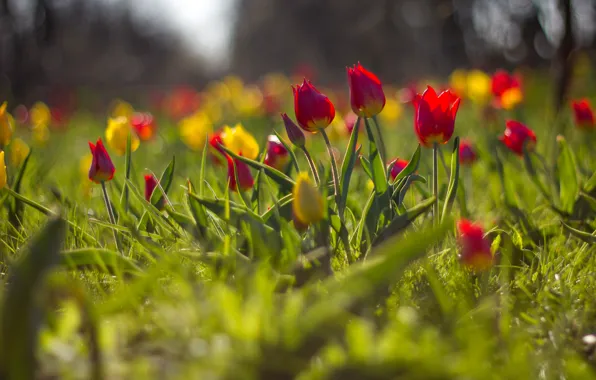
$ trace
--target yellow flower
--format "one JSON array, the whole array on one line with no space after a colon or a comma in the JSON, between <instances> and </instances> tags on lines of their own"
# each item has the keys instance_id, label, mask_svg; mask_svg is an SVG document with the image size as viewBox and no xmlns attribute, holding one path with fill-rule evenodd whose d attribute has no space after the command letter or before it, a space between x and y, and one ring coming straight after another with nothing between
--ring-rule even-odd
<instances>
[{"instance_id":1,"label":"yellow flower","mask_svg":"<svg viewBox=\"0 0 596 380\"><path fill-rule=\"evenodd\" d=\"M257 114L261 111L261 107L263 100L263 96L260 90L257 86L248 86L243 89L237 95L232 98L233 105L240 114L247 116L251 116Z\"/></svg>"},{"instance_id":2,"label":"yellow flower","mask_svg":"<svg viewBox=\"0 0 596 380\"><path fill-rule=\"evenodd\" d=\"M0 145L7 145L10 141L12 136L13 130L14 121L11 116L6 110L7 106L7 102L3 102L0 106Z\"/></svg>"},{"instance_id":3,"label":"yellow flower","mask_svg":"<svg viewBox=\"0 0 596 380\"><path fill-rule=\"evenodd\" d=\"M4 157L5 153L4 151L0 151L0 189L2 189L6 186L7 180L6 168L5 161Z\"/></svg>"},{"instance_id":4,"label":"yellow flower","mask_svg":"<svg viewBox=\"0 0 596 380\"><path fill-rule=\"evenodd\" d=\"M505 91L501 96L501 107L506 110L510 110L514 108L518 105L523 101L523 94L519 88L515 87Z\"/></svg>"},{"instance_id":5,"label":"yellow flower","mask_svg":"<svg viewBox=\"0 0 596 380\"><path fill-rule=\"evenodd\" d=\"M335 118L331 123L327 131L329 139L332 141L339 141L342 137L349 136L349 133L342 115L336 112Z\"/></svg>"},{"instance_id":6,"label":"yellow flower","mask_svg":"<svg viewBox=\"0 0 596 380\"><path fill-rule=\"evenodd\" d=\"M108 125L106 131L106 138L107 142L117 155L125 155L128 136L131 135L131 152L136 151L140 145L140 141L137 135L133 132L128 119L125 117L122 116L108 119Z\"/></svg>"},{"instance_id":7,"label":"yellow flower","mask_svg":"<svg viewBox=\"0 0 596 380\"><path fill-rule=\"evenodd\" d=\"M133 115L134 111L134 109L131 104L122 100L118 99L117 99L114 104L111 111L111 117L113 118L124 117L128 119Z\"/></svg>"},{"instance_id":8,"label":"yellow flower","mask_svg":"<svg viewBox=\"0 0 596 380\"><path fill-rule=\"evenodd\" d=\"M227 148L238 154L242 153L243 156L252 159L256 159L259 152L259 147L257 142L254 137L243 128L242 124L238 123L233 129L226 125L223 127L223 131L221 137L224 144Z\"/></svg>"},{"instance_id":9,"label":"yellow flower","mask_svg":"<svg viewBox=\"0 0 596 380\"><path fill-rule=\"evenodd\" d=\"M386 103L384 107L379 116L385 124L392 124L396 123L400 116L402 112L402 108L399 102L395 98L391 97L386 97Z\"/></svg>"},{"instance_id":10,"label":"yellow flower","mask_svg":"<svg viewBox=\"0 0 596 380\"><path fill-rule=\"evenodd\" d=\"M465 94L466 88L466 71L461 69L455 69L450 76L449 81L451 89L454 90L457 95L462 96Z\"/></svg>"},{"instance_id":11,"label":"yellow flower","mask_svg":"<svg viewBox=\"0 0 596 380\"><path fill-rule=\"evenodd\" d=\"M181 120L178 125L181 139L191 150L199 150L203 148L207 137L212 131L212 125L209 118L202 112L198 111L193 114Z\"/></svg>"},{"instance_id":12,"label":"yellow flower","mask_svg":"<svg viewBox=\"0 0 596 380\"><path fill-rule=\"evenodd\" d=\"M263 86L265 91L269 94L282 94L290 88L291 84L290 80L284 75L280 73L270 73L265 75L263 82Z\"/></svg>"},{"instance_id":13,"label":"yellow flower","mask_svg":"<svg viewBox=\"0 0 596 380\"><path fill-rule=\"evenodd\" d=\"M324 217L324 201L321 194L311 181L307 173L301 172L299 174L293 189L293 201L292 205L295 218L302 224L307 225L321 221Z\"/></svg>"},{"instance_id":14,"label":"yellow flower","mask_svg":"<svg viewBox=\"0 0 596 380\"><path fill-rule=\"evenodd\" d=\"M89 170L92 164L93 159L93 155L90 153L81 158L79 164L79 168L81 176L88 182Z\"/></svg>"},{"instance_id":15,"label":"yellow flower","mask_svg":"<svg viewBox=\"0 0 596 380\"><path fill-rule=\"evenodd\" d=\"M21 166L25 159L29 154L30 148L21 138L15 138L10 145L11 161L14 166L17 167Z\"/></svg>"},{"instance_id":16,"label":"yellow flower","mask_svg":"<svg viewBox=\"0 0 596 380\"><path fill-rule=\"evenodd\" d=\"M223 80L224 83L227 87L231 95L232 99L237 97L241 95L244 89L244 84L241 78L237 76L233 75L227 75Z\"/></svg>"},{"instance_id":17,"label":"yellow flower","mask_svg":"<svg viewBox=\"0 0 596 380\"><path fill-rule=\"evenodd\" d=\"M40 125L35 125L32 130L32 135L34 142L38 145L43 146L49 140L50 136L50 132L47 125L45 124L38 124Z\"/></svg>"},{"instance_id":18,"label":"yellow flower","mask_svg":"<svg viewBox=\"0 0 596 380\"><path fill-rule=\"evenodd\" d=\"M40 125L46 126L50 125L51 119L51 113L49 107L45 103L41 102L37 102L30 108L30 117L31 123L34 128Z\"/></svg>"},{"instance_id":19,"label":"yellow flower","mask_svg":"<svg viewBox=\"0 0 596 380\"><path fill-rule=\"evenodd\" d=\"M473 70L468 73L467 80L467 96L475 103L481 105L485 104L489 101L491 94L491 77L482 71L480 70Z\"/></svg>"}]
</instances>

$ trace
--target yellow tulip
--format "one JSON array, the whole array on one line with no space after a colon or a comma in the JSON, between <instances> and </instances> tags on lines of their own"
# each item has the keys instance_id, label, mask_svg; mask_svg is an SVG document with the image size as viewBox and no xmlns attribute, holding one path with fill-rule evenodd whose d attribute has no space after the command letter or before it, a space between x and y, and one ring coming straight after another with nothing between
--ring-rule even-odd
<instances>
[{"instance_id":1,"label":"yellow tulip","mask_svg":"<svg viewBox=\"0 0 596 380\"><path fill-rule=\"evenodd\" d=\"M482 105L486 104L489 100L491 96L491 77L482 71L480 70L473 70L468 73L467 80L467 95L469 99L473 102L477 104Z\"/></svg>"},{"instance_id":2,"label":"yellow tulip","mask_svg":"<svg viewBox=\"0 0 596 380\"><path fill-rule=\"evenodd\" d=\"M35 125L32 130L32 135L34 142L38 145L42 146L46 144L50 137L50 132L48 126L45 124L38 124L40 125Z\"/></svg>"},{"instance_id":3,"label":"yellow tulip","mask_svg":"<svg viewBox=\"0 0 596 380\"><path fill-rule=\"evenodd\" d=\"M252 159L256 159L259 152L259 147L257 141L251 134L246 131L240 123L237 123L233 129L226 125L223 127L223 131L221 137L224 144L227 148L238 154L242 153L243 156Z\"/></svg>"},{"instance_id":4,"label":"yellow tulip","mask_svg":"<svg viewBox=\"0 0 596 380\"><path fill-rule=\"evenodd\" d=\"M5 153L4 151L0 151L0 189L2 189L6 186L7 180L6 168L5 161L4 157Z\"/></svg>"},{"instance_id":5,"label":"yellow tulip","mask_svg":"<svg viewBox=\"0 0 596 380\"><path fill-rule=\"evenodd\" d=\"M49 108L45 103L41 102L37 102L30 108L30 117L31 123L34 128L37 126L42 125L48 126L51 122L51 112Z\"/></svg>"},{"instance_id":6,"label":"yellow tulip","mask_svg":"<svg viewBox=\"0 0 596 380\"><path fill-rule=\"evenodd\" d=\"M391 97L386 97L386 103L384 107L379 116L385 124L395 124L401 115L402 113L402 108L400 104L396 99Z\"/></svg>"},{"instance_id":7,"label":"yellow tulip","mask_svg":"<svg viewBox=\"0 0 596 380\"><path fill-rule=\"evenodd\" d=\"M212 125L209 118L202 112L199 111L181 120L178 125L181 139L191 150L199 150L203 148L207 137L212 131Z\"/></svg>"},{"instance_id":8,"label":"yellow tulip","mask_svg":"<svg viewBox=\"0 0 596 380\"><path fill-rule=\"evenodd\" d=\"M293 189L293 200L292 205L295 218L302 224L307 225L321 221L324 217L325 213L323 197L316 187L314 186L307 173L301 172L299 174Z\"/></svg>"},{"instance_id":9,"label":"yellow tulip","mask_svg":"<svg viewBox=\"0 0 596 380\"><path fill-rule=\"evenodd\" d=\"M466 71L461 69L457 69L452 72L449 78L450 88L455 91L457 95L462 96L465 94L466 88Z\"/></svg>"},{"instance_id":10,"label":"yellow tulip","mask_svg":"<svg viewBox=\"0 0 596 380\"><path fill-rule=\"evenodd\" d=\"M111 117L113 118L124 117L128 119L133 115L134 111L134 109L132 105L127 102L123 101L124 100L117 99L114 104L111 111Z\"/></svg>"},{"instance_id":11,"label":"yellow tulip","mask_svg":"<svg viewBox=\"0 0 596 380\"><path fill-rule=\"evenodd\" d=\"M263 101L263 96L261 90L256 86L247 86L238 94L232 98L233 105L239 113L246 116L250 116L258 114L261 110L261 106Z\"/></svg>"},{"instance_id":12,"label":"yellow tulip","mask_svg":"<svg viewBox=\"0 0 596 380\"><path fill-rule=\"evenodd\" d=\"M140 145L140 141L137 135L133 132L129 120L125 117L122 116L108 119L108 125L106 131L106 139L109 146L114 150L117 155L125 155L128 136L131 135L131 152L136 151Z\"/></svg>"},{"instance_id":13,"label":"yellow tulip","mask_svg":"<svg viewBox=\"0 0 596 380\"><path fill-rule=\"evenodd\" d=\"M30 148L21 138L17 138L12 141L10 145L11 161L14 166L17 167L21 166L25 159L30 153Z\"/></svg>"},{"instance_id":14,"label":"yellow tulip","mask_svg":"<svg viewBox=\"0 0 596 380\"><path fill-rule=\"evenodd\" d=\"M3 146L7 145L10 141L12 136L13 130L14 121L11 116L6 110L7 106L7 102L5 102L0 105L0 145Z\"/></svg>"},{"instance_id":15,"label":"yellow tulip","mask_svg":"<svg viewBox=\"0 0 596 380\"><path fill-rule=\"evenodd\" d=\"M231 95L232 99L237 97L241 95L244 89L244 85L243 81L240 77L233 75L229 75L224 78L223 82L227 87Z\"/></svg>"}]
</instances>

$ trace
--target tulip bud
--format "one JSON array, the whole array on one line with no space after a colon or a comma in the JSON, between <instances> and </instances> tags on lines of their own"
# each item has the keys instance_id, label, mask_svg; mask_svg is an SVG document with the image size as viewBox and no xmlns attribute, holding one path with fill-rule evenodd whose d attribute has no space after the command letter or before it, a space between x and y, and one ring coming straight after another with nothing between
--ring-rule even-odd
<instances>
[{"instance_id":1,"label":"tulip bud","mask_svg":"<svg viewBox=\"0 0 596 380\"><path fill-rule=\"evenodd\" d=\"M227 155L228 173L228 182L230 190L237 191L237 187L241 191L246 191L250 189L254 186L254 179L247 164L237 159L233 159ZM239 183L237 183L235 170L236 170ZM241 151L239 155L242 155Z\"/></svg>"},{"instance_id":2,"label":"tulip bud","mask_svg":"<svg viewBox=\"0 0 596 380\"><path fill-rule=\"evenodd\" d=\"M582 99L580 100L573 100L571 103L575 124L579 129L592 129L596 126L595 121L594 113L592 107L587 99Z\"/></svg>"},{"instance_id":3,"label":"tulip bud","mask_svg":"<svg viewBox=\"0 0 596 380\"><path fill-rule=\"evenodd\" d=\"M380 80L372 73L368 71L358 62L353 68L347 68L351 107L355 114L362 117L372 117L378 114L383 110L386 101Z\"/></svg>"},{"instance_id":4,"label":"tulip bud","mask_svg":"<svg viewBox=\"0 0 596 380\"><path fill-rule=\"evenodd\" d=\"M484 236L483 228L465 219L462 219L456 224L459 232L459 243L461 247L460 261L467 267L477 272L486 271L493 265L493 258L490 247L490 243Z\"/></svg>"},{"instance_id":5,"label":"tulip bud","mask_svg":"<svg viewBox=\"0 0 596 380\"><path fill-rule=\"evenodd\" d=\"M111 118L108 121L108 125L106 131L106 139L110 147L115 150L116 154L121 156L125 155L126 151L127 140L130 135L131 139L131 152L136 151L140 145L140 141L137 135L133 132L129 121L126 117L120 116L121 117Z\"/></svg>"},{"instance_id":6,"label":"tulip bud","mask_svg":"<svg viewBox=\"0 0 596 380\"><path fill-rule=\"evenodd\" d=\"M22 139L17 138L12 141L10 145L11 161L14 166L17 167L21 166L25 159L29 154L30 148Z\"/></svg>"},{"instance_id":7,"label":"tulip bud","mask_svg":"<svg viewBox=\"0 0 596 380\"><path fill-rule=\"evenodd\" d=\"M524 144L526 144L526 149L533 150L536 143L536 136L534 132L519 121L509 120L506 123L506 128L504 134L499 139L514 153L522 157L524 153Z\"/></svg>"},{"instance_id":8,"label":"tulip bud","mask_svg":"<svg viewBox=\"0 0 596 380\"><path fill-rule=\"evenodd\" d=\"M407 160L396 158L389 164L390 170L391 179L394 180L409 163Z\"/></svg>"},{"instance_id":9,"label":"tulip bud","mask_svg":"<svg viewBox=\"0 0 596 380\"><path fill-rule=\"evenodd\" d=\"M293 198L294 196L292 207L294 215L297 221L303 225L309 225L320 221L325 217L324 201L322 196L318 189L312 183L307 173L301 172L299 174L293 189Z\"/></svg>"},{"instance_id":10,"label":"tulip bud","mask_svg":"<svg viewBox=\"0 0 596 380\"><path fill-rule=\"evenodd\" d=\"M115 169L110 157L105 148L100 137L95 145L89 142L89 146L93 157L90 169L89 170L89 179L95 183L99 183L111 180L114 175Z\"/></svg>"},{"instance_id":11,"label":"tulip bud","mask_svg":"<svg viewBox=\"0 0 596 380\"><path fill-rule=\"evenodd\" d=\"M0 189L2 189L6 186L7 182L7 177L5 161L4 155L5 157L5 153L4 151L0 151Z\"/></svg>"},{"instance_id":12,"label":"tulip bud","mask_svg":"<svg viewBox=\"0 0 596 380\"><path fill-rule=\"evenodd\" d=\"M432 87L429 85L422 95L417 95L414 101L414 105L416 110L415 125L415 131L421 144L426 147L432 147L433 143L446 144L453 135L456 116L461 99L448 90L441 92L438 96Z\"/></svg>"},{"instance_id":13,"label":"tulip bud","mask_svg":"<svg viewBox=\"0 0 596 380\"><path fill-rule=\"evenodd\" d=\"M321 129L326 128L333 120L335 116L335 109L328 97L321 93L309 82L305 79L301 85L293 86L294 100L294 106L296 118L300 126L305 130L309 132L314 133Z\"/></svg>"},{"instance_id":14,"label":"tulip bud","mask_svg":"<svg viewBox=\"0 0 596 380\"><path fill-rule=\"evenodd\" d=\"M289 154L287 150L276 135L269 135L268 139L266 155L264 161L265 164L274 168L278 170L283 171L287 165L290 159Z\"/></svg>"},{"instance_id":15,"label":"tulip bud","mask_svg":"<svg viewBox=\"0 0 596 380\"><path fill-rule=\"evenodd\" d=\"M10 141L12 136L13 130L14 121L12 117L6 110L7 106L7 102L3 102L0 106L0 146L6 146Z\"/></svg>"},{"instance_id":16,"label":"tulip bud","mask_svg":"<svg viewBox=\"0 0 596 380\"><path fill-rule=\"evenodd\" d=\"M282 113L281 116L284 122L286 132L291 143L295 146L301 148L305 148L305 137L303 133L297 125L288 117L286 113Z\"/></svg>"},{"instance_id":17,"label":"tulip bud","mask_svg":"<svg viewBox=\"0 0 596 380\"><path fill-rule=\"evenodd\" d=\"M474 163L477 159L477 155L475 150L469 140L461 140L459 147L459 160L460 164L465 165L470 165Z\"/></svg>"}]
</instances>

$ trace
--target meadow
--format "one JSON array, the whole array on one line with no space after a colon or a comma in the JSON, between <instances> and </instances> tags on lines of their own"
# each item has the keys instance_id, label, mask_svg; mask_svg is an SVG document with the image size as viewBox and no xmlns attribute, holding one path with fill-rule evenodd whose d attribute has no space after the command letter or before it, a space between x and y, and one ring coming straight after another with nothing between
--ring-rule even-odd
<instances>
[{"instance_id":1,"label":"meadow","mask_svg":"<svg viewBox=\"0 0 596 380\"><path fill-rule=\"evenodd\" d=\"M93 94L80 92L59 105L39 102L29 106L6 103L0 109L0 187L0 379L135 379L140 378L267 379L596 379L596 234L595 122L589 99L596 100L595 74L586 63L575 68L568 101L557 111L548 72L523 68L510 72L455 71L450 78L431 78L403 87L390 85L358 64L348 69L345 83L324 87L302 78L271 74L252 84L232 75L198 90L185 87L136 99L117 99L105 110L83 106Z\"/></svg>"}]
</instances>

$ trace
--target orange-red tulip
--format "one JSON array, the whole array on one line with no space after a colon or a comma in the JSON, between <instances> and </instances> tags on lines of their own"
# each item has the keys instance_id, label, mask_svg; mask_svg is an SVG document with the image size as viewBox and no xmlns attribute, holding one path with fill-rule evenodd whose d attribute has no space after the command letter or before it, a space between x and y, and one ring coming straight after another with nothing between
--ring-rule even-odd
<instances>
[{"instance_id":1,"label":"orange-red tulip","mask_svg":"<svg viewBox=\"0 0 596 380\"><path fill-rule=\"evenodd\" d=\"M477 272L485 271L491 268L493 261L493 257L491 251L490 242L484 237L484 233L482 227L465 219L458 221L457 226L459 233L459 243L461 247L460 261L467 267Z\"/></svg>"},{"instance_id":2,"label":"orange-red tulip","mask_svg":"<svg viewBox=\"0 0 596 380\"><path fill-rule=\"evenodd\" d=\"M523 156L523 149L525 143L528 150L532 150L535 146L536 142L536 136L533 131L519 121L511 120L506 121L506 128L504 134L499 138L511 151L520 156Z\"/></svg>"},{"instance_id":3,"label":"orange-red tulip","mask_svg":"<svg viewBox=\"0 0 596 380\"><path fill-rule=\"evenodd\" d=\"M448 90L441 92L438 96L432 87L429 85L422 95L417 95L413 102L416 110L415 125L415 131L421 144L426 147L432 147L433 143L446 144L453 135L456 115L460 104L460 98Z\"/></svg>"},{"instance_id":4,"label":"orange-red tulip","mask_svg":"<svg viewBox=\"0 0 596 380\"><path fill-rule=\"evenodd\" d=\"M573 111L574 120L577 127L581 129L592 129L596 126L594 114L592 107L587 99L583 99L579 100L572 100L571 104Z\"/></svg>"},{"instance_id":5,"label":"orange-red tulip","mask_svg":"<svg viewBox=\"0 0 596 380\"><path fill-rule=\"evenodd\" d=\"M321 129L326 128L333 120L335 116L335 109L328 97L321 93L308 81L304 78L303 84L293 87L295 116L299 124L304 130L314 133Z\"/></svg>"},{"instance_id":6,"label":"orange-red tulip","mask_svg":"<svg viewBox=\"0 0 596 380\"><path fill-rule=\"evenodd\" d=\"M358 62L353 68L347 68L348 80L350 92L350 101L353 112L357 115L363 117L371 117L380 113L385 105L386 100L380 80L373 73L368 71Z\"/></svg>"}]
</instances>

